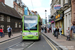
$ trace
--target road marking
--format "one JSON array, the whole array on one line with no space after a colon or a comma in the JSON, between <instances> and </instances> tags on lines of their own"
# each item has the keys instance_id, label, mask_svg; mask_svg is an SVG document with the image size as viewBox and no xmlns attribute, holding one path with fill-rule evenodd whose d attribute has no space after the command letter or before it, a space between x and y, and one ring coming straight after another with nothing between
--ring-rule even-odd
<instances>
[{"instance_id":1,"label":"road marking","mask_svg":"<svg viewBox=\"0 0 75 50\"><path fill-rule=\"evenodd\" d=\"M28 47L29 48L35 44L35 42Z\"/></svg>"},{"instance_id":2,"label":"road marking","mask_svg":"<svg viewBox=\"0 0 75 50\"><path fill-rule=\"evenodd\" d=\"M19 38L21 37L16 37L18 38L15 38L11 40L1 43L0 44L1 46L3 44L14 40Z\"/></svg>"},{"instance_id":3,"label":"road marking","mask_svg":"<svg viewBox=\"0 0 75 50\"><path fill-rule=\"evenodd\" d=\"M52 46L50 47L54 50L54 48L57 50L58 50L47 38L43 35L42 35L50 46Z\"/></svg>"},{"instance_id":4,"label":"road marking","mask_svg":"<svg viewBox=\"0 0 75 50\"><path fill-rule=\"evenodd\" d=\"M45 39L47 43L48 43L52 49L53 50L54 50L54 49L51 44L49 44L49 43L43 35L42 35Z\"/></svg>"},{"instance_id":5,"label":"road marking","mask_svg":"<svg viewBox=\"0 0 75 50\"><path fill-rule=\"evenodd\" d=\"M21 42L19 42L15 44L10 46L11 47L7 47L10 48L20 43Z\"/></svg>"},{"instance_id":6,"label":"road marking","mask_svg":"<svg viewBox=\"0 0 75 50\"><path fill-rule=\"evenodd\" d=\"M53 45L56 50L59 50L50 42L47 38L48 42L49 42Z\"/></svg>"}]
</instances>

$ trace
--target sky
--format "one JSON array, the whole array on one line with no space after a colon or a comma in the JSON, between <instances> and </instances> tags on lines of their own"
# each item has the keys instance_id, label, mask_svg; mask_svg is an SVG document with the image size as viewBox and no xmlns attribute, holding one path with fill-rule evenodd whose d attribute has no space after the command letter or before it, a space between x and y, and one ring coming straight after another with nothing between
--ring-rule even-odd
<instances>
[{"instance_id":1,"label":"sky","mask_svg":"<svg viewBox=\"0 0 75 50\"><path fill-rule=\"evenodd\" d=\"M45 19L45 10L47 10L47 14L46 12L47 15L46 15L48 19L48 15L50 15L50 6L51 0L22 0L22 1L29 9L30 10L37 11L41 17L41 18Z\"/></svg>"}]
</instances>

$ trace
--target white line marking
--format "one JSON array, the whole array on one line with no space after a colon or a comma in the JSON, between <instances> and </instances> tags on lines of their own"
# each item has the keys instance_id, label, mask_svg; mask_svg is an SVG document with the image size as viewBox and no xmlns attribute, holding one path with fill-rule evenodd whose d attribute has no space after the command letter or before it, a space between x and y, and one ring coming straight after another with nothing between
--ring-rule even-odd
<instances>
[{"instance_id":1,"label":"white line marking","mask_svg":"<svg viewBox=\"0 0 75 50\"><path fill-rule=\"evenodd\" d=\"M10 46L10 47L7 48L11 48L11 47L16 45L20 43L21 42L19 42L15 44Z\"/></svg>"},{"instance_id":2,"label":"white line marking","mask_svg":"<svg viewBox=\"0 0 75 50\"><path fill-rule=\"evenodd\" d=\"M34 43L27 48L29 48L33 45L36 43Z\"/></svg>"},{"instance_id":3,"label":"white line marking","mask_svg":"<svg viewBox=\"0 0 75 50\"><path fill-rule=\"evenodd\" d=\"M16 39L20 38L21 37L16 37L18 38L15 38L11 40L1 43L0 44L1 45L5 43L9 42Z\"/></svg>"}]
</instances>

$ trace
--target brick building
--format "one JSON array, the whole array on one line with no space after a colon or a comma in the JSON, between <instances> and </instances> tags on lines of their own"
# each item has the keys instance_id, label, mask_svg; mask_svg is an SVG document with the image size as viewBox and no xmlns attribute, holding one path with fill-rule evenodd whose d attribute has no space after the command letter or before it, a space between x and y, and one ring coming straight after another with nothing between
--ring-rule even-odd
<instances>
[{"instance_id":1,"label":"brick building","mask_svg":"<svg viewBox=\"0 0 75 50\"><path fill-rule=\"evenodd\" d=\"M12 31L15 32L20 32L21 30L21 23L22 19L20 15L19 15L15 9L8 6L1 2L0 3L0 25L3 29L4 33L7 33L7 29L9 25L10 26L12 27Z\"/></svg>"},{"instance_id":2,"label":"brick building","mask_svg":"<svg viewBox=\"0 0 75 50\"><path fill-rule=\"evenodd\" d=\"M22 0L0 0L0 2L2 2L10 7L15 9L21 16L21 18L24 14L24 7L26 7L24 3L23 4Z\"/></svg>"}]
</instances>

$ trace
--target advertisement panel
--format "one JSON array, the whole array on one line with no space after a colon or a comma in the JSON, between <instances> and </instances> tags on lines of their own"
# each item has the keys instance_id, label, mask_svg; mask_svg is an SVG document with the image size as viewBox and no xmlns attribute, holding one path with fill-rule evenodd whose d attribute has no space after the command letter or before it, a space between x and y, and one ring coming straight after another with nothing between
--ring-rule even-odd
<instances>
[{"instance_id":1,"label":"advertisement panel","mask_svg":"<svg viewBox=\"0 0 75 50\"><path fill-rule=\"evenodd\" d=\"M62 7L61 6L60 4L56 4L58 5L54 5L54 9L57 10L58 10Z\"/></svg>"}]
</instances>

